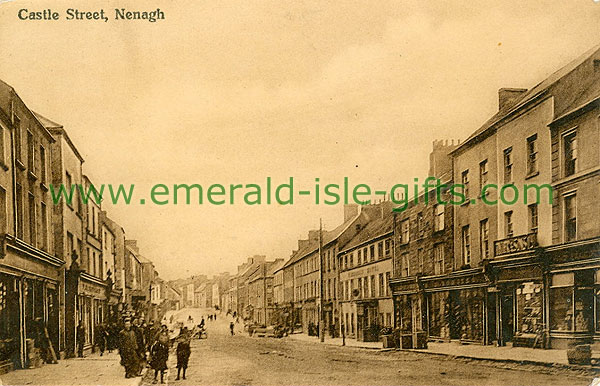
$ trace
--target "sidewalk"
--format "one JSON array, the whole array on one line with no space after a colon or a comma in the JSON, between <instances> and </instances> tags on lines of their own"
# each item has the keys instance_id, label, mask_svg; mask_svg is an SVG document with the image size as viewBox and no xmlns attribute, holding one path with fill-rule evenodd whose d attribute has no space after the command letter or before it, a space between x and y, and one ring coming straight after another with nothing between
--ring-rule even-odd
<instances>
[{"instance_id":1,"label":"sidewalk","mask_svg":"<svg viewBox=\"0 0 600 386\"><path fill-rule=\"evenodd\" d=\"M112 353L106 353L102 357L97 353L89 355L84 358L76 358L60 360L58 364L45 364L39 368L32 369L16 370L0 376L0 385L103 385L136 386L141 383L142 377L126 379L124 369L120 364L120 358L117 352L113 351Z\"/></svg>"},{"instance_id":2,"label":"sidewalk","mask_svg":"<svg viewBox=\"0 0 600 386\"><path fill-rule=\"evenodd\" d=\"M361 342L354 339L350 339L347 338L344 344L348 347L354 347L372 349L382 349L383 346L382 342ZM320 343L319 337L309 336L305 334L300 333L298 334L290 334L288 337L295 340L309 342ZM325 337L324 344L342 346L343 341L342 338L337 338Z\"/></svg>"},{"instance_id":3,"label":"sidewalk","mask_svg":"<svg viewBox=\"0 0 600 386\"><path fill-rule=\"evenodd\" d=\"M506 346L500 347L489 345L479 345L475 344L467 345L460 344L459 342L442 343L436 342L428 342L428 349L412 349L407 351L427 353L465 358L488 360L508 362L518 362L542 365L560 365L569 366L567 358L567 350L551 349L537 349L522 347L514 347Z\"/></svg>"},{"instance_id":4,"label":"sidewalk","mask_svg":"<svg viewBox=\"0 0 600 386\"><path fill-rule=\"evenodd\" d=\"M428 342L428 349L407 349L403 350L391 349L383 349L382 342L360 342L353 339L346 339L346 346L370 349L379 349L383 351L403 351L448 356L459 358L526 364L584 369L590 369L593 367L587 366L569 365L567 358L567 350L551 349L546 350L521 347L508 347L510 346L499 347L488 345L464 345L457 342L444 343L432 342ZM320 343L318 337L307 336L306 334L293 334L288 337L295 340L309 342ZM342 346L342 338L326 338L324 344Z\"/></svg>"}]
</instances>

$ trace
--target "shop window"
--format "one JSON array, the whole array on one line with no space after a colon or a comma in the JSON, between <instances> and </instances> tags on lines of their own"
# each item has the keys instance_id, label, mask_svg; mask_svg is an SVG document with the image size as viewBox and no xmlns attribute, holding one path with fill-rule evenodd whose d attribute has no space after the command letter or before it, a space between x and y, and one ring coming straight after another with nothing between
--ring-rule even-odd
<instances>
[{"instance_id":1,"label":"shop window","mask_svg":"<svg viewBox=\"0 0 600 386\"><path fill-rule=\"evenodd\" d=\"M531 334L537 334L542 328L543 321L542 316L542 284L540 283L527 282L517 288L516 289L517 324L516 331L520 333Z\"/></svg>"},{"instance_id":2,"label":"shop window","mask_svg":"<svg viewBox=\"0 0 600 386\"><path fill-rule=\"evenodd\" d=\"M594 291L592 286L594 281L594 271L580 271L573 273L555 274L552 278L552 283L550 297L550 301L551 329L556 331L571 332L590 332L593 327Z\"/></svg>"}]
</instances>

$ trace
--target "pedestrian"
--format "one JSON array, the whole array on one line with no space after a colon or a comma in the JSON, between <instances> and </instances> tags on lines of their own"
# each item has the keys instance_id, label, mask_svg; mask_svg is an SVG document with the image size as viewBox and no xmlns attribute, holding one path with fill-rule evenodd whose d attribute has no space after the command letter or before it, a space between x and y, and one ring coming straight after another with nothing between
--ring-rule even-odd
<instances>
[{"instance_id":1,"label":"pedestrian","mask_svg":"<svg viewBox=\"0 0 600 386\"><path fill-rule=\"evenodd\" d=\"M157 377L160 372L160 383L163 384L164 382L164 373L167 368L167 363L169 352L169 339L168 334L161 333L158 338L156 342L152 345L150 353L151 353L151 357L150 366L155 370L153 383L157 383Z\"/></svg>"},{"instance_id":2,"label":"pedestrian","mask_svg":"<svg viewBox=\"0 0 600 386\"><path fill-rule=\"evenodd\" d=\"M78 357L82 358L84 357L83 352L85 341L85 329L82 321L80 320L76 330L77 338Z\"/></svg>"},{"instance_id":3,"label":"pedestrian","mask_svg":"<svg viewBox=\"0 0 600 386\"><path fill-rule=\"evenodd\" d=\"M146 345L144 336L144 332L140 324L139 318L135 318L133 322L132 330L133 330L136 337L136 341L138 350L138 357L140 361L139 370L139 375L141 375L141 370L145 367L146 363Z\"/></svg>"},{"instance_id":4,"label":"pedestrian","mask_svg":"<svg viewBox=\"0 0 600 386\"><path fill-rule=\"evenodd\" d=\"M183 379L186 380L186 371L188 366L189 358L191 352L190 343L190 335L188 331L187 327L184 327L181 332L178 338L178 343L176 351L177 353L177 375L176 380L180 379L181 370L183 370Z\"/></svg>"},{"instance_id":5,"label":"pedestrian","mask_svg":"<svg viewBox=\"0 0 600 386\"><path fill-rule=\"evenodd\" d=\"M98 347L100 351L100 356L103 356L103 354L107 346L107 339L108 333L103 323L99 323L96 327L95 338L96 336L96 344Z\"/></svg>"},{"instance_id":6,"label":"pedestrian","mask_svg":"<svg viewBox=\"0 0 600 386\"><path fill-rule=\"evenodd\" d=\"M131 327L131 323L130 319L126 319L124 323L124 327L119 334L119 352L121 359L120 364L125 367L125 377L128 378L138 377L140 360L138 354L137 338Z\"/></svg>"},{"instance_id":7,"label":"pedestrian","mask_svg":"<svg viewBox=\"0 0 600 386\"><path fill-rule=\"evenodd\" d=\"M232 337L234 334L234 323L235 322L231 321L229 326L230 328L230 332Z\"/></svg>"}]
</instances>

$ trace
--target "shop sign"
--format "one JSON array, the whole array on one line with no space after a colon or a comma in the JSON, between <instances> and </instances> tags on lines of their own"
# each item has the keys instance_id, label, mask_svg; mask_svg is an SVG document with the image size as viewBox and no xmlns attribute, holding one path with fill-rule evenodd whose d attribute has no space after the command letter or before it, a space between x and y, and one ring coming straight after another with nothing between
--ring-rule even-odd
<instances>
[{"instance_id":1,"label":"shop sign","mask_svg":"<svg viewBox=\"0 0 600 386\"><path fill-rule=\"evenodd\" d=\"M495 256L531 250L538 246L537 237L537 233L532 233L524 235L516 236L500 240L494 242L494 248Z\"/></svg>"},{"instance_id":2,"label":"shop sign","mask_svg":"<svg viewBox=\"0 0 600 386\"><path fill-rule=\"evenodd\" d=\"M80 295L84 295L93 297L98 298L104 298L105 296L105 291L104 287L88 283L81 281L80 284L79 289Z\"/></svg>"}]
</instances>

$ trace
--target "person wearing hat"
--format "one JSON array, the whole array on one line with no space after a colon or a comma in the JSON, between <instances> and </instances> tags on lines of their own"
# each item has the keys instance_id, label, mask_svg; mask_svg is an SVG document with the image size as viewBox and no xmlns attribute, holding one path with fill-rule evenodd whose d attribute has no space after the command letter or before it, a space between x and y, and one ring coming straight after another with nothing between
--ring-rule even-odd
<instances>
[{"instance_id":1,"label":"person wearing hat","mask_svg":"<svg viewBox=\"0 0 600 386\"><path fill-rule=\"evenodd\" d=\"M177 339L178 343L176 351L177 355L177 375L176 380L180 380L181 370L183 370L183 379L186 380L186 371L188 366L189 358L191 352L190 345L190 341L191 337L187 327L183 327Z\"/></svg>"},{"instance_id":2,"label":"person wearing hat","mask_svg":"<svg viewBox=\"0 0 600 386\"><path fill-rule=\"evenodd\" d=\"M151 359L150 364L152 368L155 371L154 376L154 383L156 383L158 374L160 371L160 383L163 384L164 382L164 373L167 369L167 364L169 352L169 344L170 342L168 334L160 333L156 342L152 346L150 351L151 355Z\"/></svg>"},{"instance_id":3,"label":"person wearing hat","mask_svg":"<svg viewBox=\"0 0 600 386\"><path fill-rule=\"evenodd\" d=\"M121 359L121 365L125 367L125 378L133 378L138 376L139 372L140 359L138 355L139 349L138 351L137 339L135 334L131 327L131 321L128 317L124 322L124 327L119 334L119 352Z\"/></svg>"}]
</instances>

